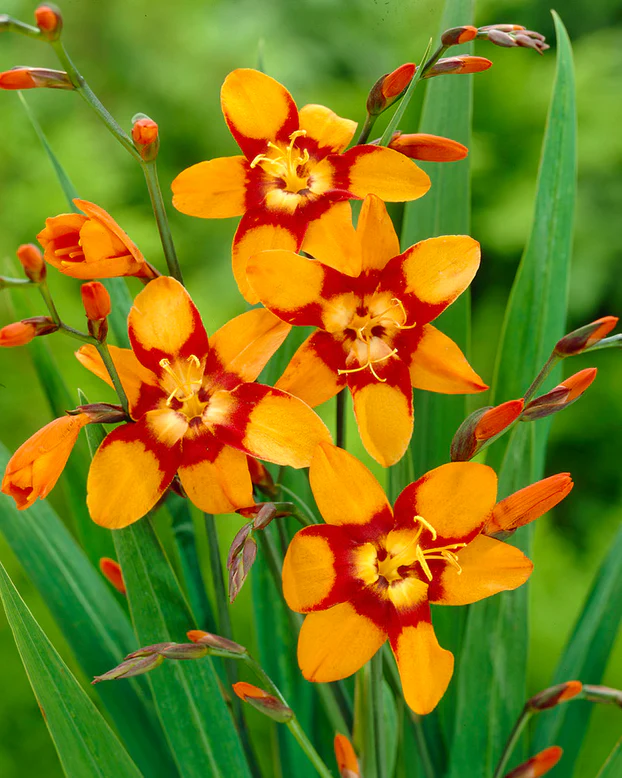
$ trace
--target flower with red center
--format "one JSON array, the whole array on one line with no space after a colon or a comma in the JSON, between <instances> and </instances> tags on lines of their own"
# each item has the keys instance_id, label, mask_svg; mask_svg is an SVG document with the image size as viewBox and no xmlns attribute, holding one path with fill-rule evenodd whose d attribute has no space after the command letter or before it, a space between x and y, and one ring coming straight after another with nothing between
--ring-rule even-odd
<instances>
[{"instance_id":1,"label":"flower with red center","mask_svg":"<svg viewBox=\"0 0 622 778\"><path fill-rule=\"evenodd\" d=\"M430 185L429 177L420 168L393 150L371 145L359 145L345 151L356 130L356 122L342 118L322 105L306 105L299 112L290 93L278 82L266 75L252 69L238 69L228 75L222 87L221 102L226 121L244 156L219 158L199 163L183 171L173 182L173 205L183 213L204 218L243 217L233 240L233 271L241 292L250 303L258 302L245 275L247 258L263 249L280 248L296 252L302 247L317 258L330 264L330 247L341 232L349 233L352 229L349 199L359 199L372 192L387 201L409 201L425 195ZM347 265L341 269L356 273L358 268Z\"/></svg>"},{"instance_id":2,"label":"flower with red center","mask_svg":"<svg viewBox=\"0 0 622 778\"><path fill-rule=\"evenodd\" d=\"M265 251L248 261L248 278L259 299L270 310L289 324L314 326L318 328L297 351L276 386L315 406L331 398L346 386L351 390L361 438L368 452L385 467L401 459L411 438L413 427L412 387L444 393L473 393L488 389L453 342L430 323L468 287L479 265L479 244L467 236L448 236L422 241L400 254L399 241L382 200L372 195L365 198L350 251L359 255L362 271L354 278L317 262L284 250Z\"/></svg>"},{"instance_id":3,"label":"flower with red center","mask_svg":"<svg viewBox=\"0 0 622 778\"><path fill-rule=\"evenodd\" d=\"M308 466L317 443L331 439L327 429L316 414L300 400L278 389L252 383L287 335L289 327L264 309L250 310L227 323L208 340L198 312L185 288L171 277L161 277L149 283L136 298L127 321L132 349L111 348L111 354L127 397L133 422L124 424L109 433L96 452L89 473L87 503L94 522L110 528L126 527L146 514L166 491L177 473L188 497L201 509L210 513L225 513L253 503L247 455L298 468ZM110 384L109 376L94 347L85 345L78 353L79 361Z\"/></svg>"},{"instance_id":4,"label":"flower with red center","mask_svg":"<svg viewBox=\"0 0 622 778\"><path fill-rule=\"evenodd\" d=\"M516 548L483 533L496 501L497 477L490 467L475 463L450 463L432 470L403 490L392 509L375 477L350 454L329 444L320 444L313 458L309 475L314 497L326 524L309 526L296 533L287 551L283 569L283 593L291 609L307 614L299 635L298 659L303 675L310 681L327 682L347 677L364 665L389 638L398 665L407 704L418 714L427 714L438 704L453 674L453 655L439 646L431 623L430 604L465 605L523 584L531 573L532 563Z\"/></svg>"}]
</instances>

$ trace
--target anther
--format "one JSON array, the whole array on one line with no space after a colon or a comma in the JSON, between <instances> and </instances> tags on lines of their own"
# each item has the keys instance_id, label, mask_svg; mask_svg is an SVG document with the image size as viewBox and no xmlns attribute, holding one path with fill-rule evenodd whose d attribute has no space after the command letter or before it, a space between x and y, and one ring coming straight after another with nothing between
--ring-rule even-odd
<instances>
[{"instance_id":1,"label":"anther","mask_svg":"<svg viewBox=\"0 0 622 778\"><path fill-rule=\"evenodd\" d=\"M425 574L429 581L433 581L433 577L426 558L423 551L420 546L417 546L416 553L417 560L420 564Z\"/></svg>"},{"instance_id":2,"label":"anther","mask_svg":"<svg viewBox=\"0 0 622 778\"><path fill-rule=\"evenodd\" d=\"M421 524L423 528L427 529L432 535L432 541L435 541L437 537L437 533L433 526L422 517L420 515L416 515L413 517L413 521Z\"/></svg>"}]
</instances>

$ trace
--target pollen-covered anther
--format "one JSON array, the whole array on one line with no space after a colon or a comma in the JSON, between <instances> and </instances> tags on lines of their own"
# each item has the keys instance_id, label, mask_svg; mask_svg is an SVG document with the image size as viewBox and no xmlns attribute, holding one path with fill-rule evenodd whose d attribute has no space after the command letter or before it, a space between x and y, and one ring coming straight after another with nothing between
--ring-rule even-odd
<instances>
[{"instance_id":1,"label":"pollen-covered anther","mask_svg":"<svg viewBox=\"0 0 622 778\"><path fill-rule=\"evenodd\" d=\"M250 164L251 169L261 165L266 173L284 181L284 190L296 194L307 187L308 177L300 174L299 169L304 167L310 160L308 149L301 150L294 147L298 138L307 135L306 130L298 130L290 134L290 144L284 149L271 141L267 142L268 152L257 155ZM277 153L271 156L271 150Z\"/></svg>"},{"instance_id":2,"label":"pollen-covered anther","mask_svg":"<svg viewBox=\"0 0 622 778\"><path fill-rule=\"evenodd\" d=\"M198 370L201 365L200 361L196 355L190 355L186 360L191 366L190 370L186 373L180 370L173 369L169 360L164 358L159 361L159 365L174 381L175 387L169 395L166 401L166 405L170 407L174 398L183 403L193 398L200 387L202 383L202 375L192 377L191 372L193 367ZM181 392L182 396L177 395Z\"/></svg>"}]
</instances>

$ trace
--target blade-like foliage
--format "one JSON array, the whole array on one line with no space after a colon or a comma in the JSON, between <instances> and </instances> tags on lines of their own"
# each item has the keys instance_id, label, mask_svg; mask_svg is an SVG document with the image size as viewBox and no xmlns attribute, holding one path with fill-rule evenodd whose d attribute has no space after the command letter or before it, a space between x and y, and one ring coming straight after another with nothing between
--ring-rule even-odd
<instances>
[{"instance_id":1,"label":"blade-like foliage","mask_svg":"<svg viewBox=\"0 0 622 778\"><path fill-rule=\"evenodd\" d=\"M0 596L27 674L56 748L65 774L70 778L142 778L142 775L106 722L71 673L45 635L21 598L1 563L0 566Z\"/></svg>"},{"instance_id":2,"label":"blade-like foliage","mask_svg":"<svg viewBox=\"0 0 622 778\"><path fill-rule=\"evenodd\" d=\"M618 778L618 776L622 775L622 738L614 748L607 761L603 766L602 770L598 774L597 778Z\"/></svg>"}]
</instances>

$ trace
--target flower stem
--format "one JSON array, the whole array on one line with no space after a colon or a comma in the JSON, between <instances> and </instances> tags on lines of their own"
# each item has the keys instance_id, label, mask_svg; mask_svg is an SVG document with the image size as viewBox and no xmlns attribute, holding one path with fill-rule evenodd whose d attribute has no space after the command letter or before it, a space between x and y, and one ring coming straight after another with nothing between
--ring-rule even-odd
<instances>
[{"instance_id":1,"label":"flower stem","mask_svg":"<svg viewBox=\"0 0 622 778\"><path fill-rule=\"evenodd\" d=\"M373 116L368 113L366 116L365 122L358 137L356 141L356 145L360 145L366 143L368 139L377 117Z\"/></svg>"},{"instance_id":2,"label":"flower stem","mask_svg":"<svg viewBox=\"0 0 622 778\"><path fill-rule=\"evenodd\" d=\"M531 709L525 706L522 711L513 728L507 741L496 769L493 778L501 778L503 774L508 761L521 735L533 712Z\"/></svg>"},{"instance_id":3,"label":"flower stem","mask_svg":"<svg viewBox=\"0 0 622 778\"><path fill-rule=\"evenodd\" d=\"M128 401L117 371L112 359L106 341L96 342L95 346L109 374L122 406L128 417L130 417Z\"/></svg>"},{"instance_id":4,"label":"flower stem","mask_svg":"<svg viewBox=\"0 0 622 778\"><path fill-rule=\"evenodd\" d=\"M425 63L423 66L421 78L425 78L426 74L433 66L448 49L449 47L445 46L441 44Z\"/></svg>"},{"instance_id":5,"label":"flower stem","mask_svg":"<svg viewBox=\"0 0 622 778\"><path fill-rule=\"evenodd\" d=\"M370 700L373 723L374 738L376 746L375 750L376 756L376 772L377 778L387 778L387 757L385 733L383 675L383 658L382 651L378 651L374 657L370 660L371 670L371 693Z\"/></svg>"},{"instance_id":6,"label":"flower stem","mask_svg":"<svg viewBox=\"0 0 622 778\"><path fill-rule=\"evenodd\" d=\"M545 380L561 358L554 353L549 358L528 389L527 390L524 396L525 405L531 400L541 385Z\"/></svg>"},{"instance_id":7,"label":"flower stem","mask_svg":"<svg viewBox=\"0 0 622 778\"><path fill-rule=\"evenodd\" d=\"M582 352L584 354L603 349L615 347L622 348L622 334L618 334L601 340L597 343Z\"/></svg>"},{"instance_id":8,"label":"flower stem","mask_svg":"<svg viewBox=\"0 0 622 778\"><path fill-rule=\"evenodd\" d=\"M346 402L346 390L342 390L337 394L336 401L336 445L341 448L345 448L346 428L346 420L345 416Z\"/></svg>"},{"instance_id":9,"label":"flower stem","mask_svg":"<svg viewBox=\"0 0 622 778\"><path fill-rule=\"evenodd\" d=\"M155 158L154 160L142 162L142 166L151 200L152 206L158 229L167 265L170 275L183 284L183 278L172 237L158 177Z\"/></svg>"},{"instance_id":10,"label":"flower stem","mask_svg":"<svg viewBox=\"0 0 622 778\"><path fill-rule=\"evenodd\" d=\"M58 325L62 327L62 322L52 297L47 283L47 279L43 278L38 284L40 292L54 322Z\"/></svg>"}]
</instances>

